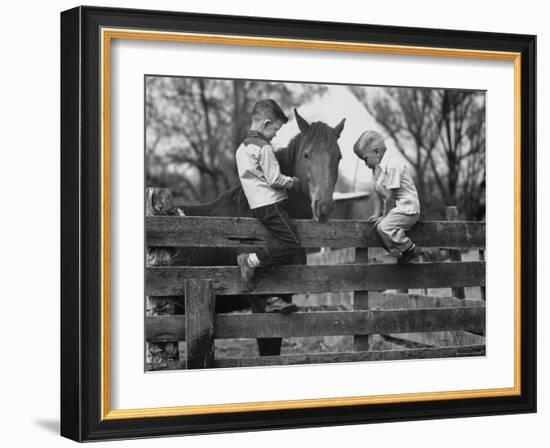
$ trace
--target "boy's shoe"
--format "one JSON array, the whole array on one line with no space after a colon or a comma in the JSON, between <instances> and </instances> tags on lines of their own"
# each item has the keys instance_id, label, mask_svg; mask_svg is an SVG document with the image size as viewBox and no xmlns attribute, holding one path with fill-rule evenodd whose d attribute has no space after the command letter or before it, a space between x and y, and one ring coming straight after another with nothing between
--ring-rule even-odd
<instances>
[{"instance_id":1,"label":"boy's shoe","mask_svg":"<svg viewBox=\"0 0 550 448\"><path fill-rule=\"evenodd\" d=\"M289 303L285 302L282 298L278 297L271 297L266 300L266 304L265 311L267 313L275 313L288 314L297 311L298 307L293 303Z\"/></svg>"},{"instance_id":2,"label":"boy's shoe","mask_svg":"<svg viewBox=\"0 0 550 448\"><path fill-rule=\"evenodd\" d=\"M248 263L248 253L244 253L237 256L237 262L240 268L241 278L245 286L249 290L253 290L252 282L252 278L254 273L255 268L250 267Z\"/></svg>"},{"instance_id":3,"label":"boy's shoe","mask_svg":"<svg viewBox=\"0 0 550 448\"><path fill-rule=\"evenodd\" d=\"M422 255L422 250L418 247L415 244L408 249L398 258L397 263L398 264L407 264L413 260L421 255Z\"/></svg>"}]
</instances>

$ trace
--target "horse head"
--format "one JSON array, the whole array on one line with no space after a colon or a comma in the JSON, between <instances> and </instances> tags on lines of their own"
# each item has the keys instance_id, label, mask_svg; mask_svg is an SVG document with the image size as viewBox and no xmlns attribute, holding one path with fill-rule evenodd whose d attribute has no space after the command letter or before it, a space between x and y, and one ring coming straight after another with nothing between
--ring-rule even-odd
<instances>
[{"instance_id":1,"label":"horse head","mask_svg":"<svg viewBox=\"0 0 550 448\"><path fill-rule=\"evenodd\" d=\"M300 180L300 186L303 193L310 199L312 214L316 222L322 223L327 222L334 207L333 198L334 189L338 175L338 166L342 156L337 141L344 127L345 119L333 128L322 122L315 122L310 124L294 109L295 114L300 132L294 162L294 173Z\"/></svg>"}]
</instances>

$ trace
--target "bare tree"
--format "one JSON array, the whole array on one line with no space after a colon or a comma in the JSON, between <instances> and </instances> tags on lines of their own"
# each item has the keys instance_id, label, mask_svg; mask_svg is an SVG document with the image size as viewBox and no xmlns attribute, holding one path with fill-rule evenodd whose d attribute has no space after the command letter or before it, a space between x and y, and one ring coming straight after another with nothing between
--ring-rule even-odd
<instances>
[{"instance_id":1,"label":"bare tree","mask_svg":"<svg viewBox=\"0 0 550 448\"><path fill-rule=\"evenodd\" d=\"M353 86L350 89L380 126L414 170L416 184L423 207L429 213L435 210L442 210L443 206L460 204L465 213L471 217L474 210L478 209L484 193L485 159L485 97L483 92L436 89L412 88L368 88Z\"/></svg>"},{"instance_id":2,"label":"bare tree","mask_svg":"<svg viewBox=\"0 0 550 448\"><path fill-rule=\"evenodd\" d=\"M288 84L284 83L243 80L226 80L199 78L167 77L151 77L146 78L146 135L147 185L171 188L174 193L192 202L201 202L211 199L238 182L234 156L236 149L245 136L250 123L250 112L254 103L262 98L271 97L280 103L283 108L294 106L315 94L323 91L323 87L311 86L290 89Z\"/></svg>"}]
</instances>

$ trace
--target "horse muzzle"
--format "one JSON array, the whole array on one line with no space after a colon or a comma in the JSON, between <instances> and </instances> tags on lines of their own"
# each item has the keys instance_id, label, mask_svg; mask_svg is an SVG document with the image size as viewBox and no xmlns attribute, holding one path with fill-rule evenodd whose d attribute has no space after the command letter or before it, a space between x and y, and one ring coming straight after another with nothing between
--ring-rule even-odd
<instances>
[{"instance_id":1,"label":"horse muzzle","mask_svg":"<svg viewBox=\"0 0 550 448\"><path fill-rule=\"evenodd\" d=\"M314 220L319 223L325 223L329 221L330 214L331 214L334 208L334 203L332 199L328 200L320 200L314 199L312 202L312 212Z\"/></svg>"}]
</instances>

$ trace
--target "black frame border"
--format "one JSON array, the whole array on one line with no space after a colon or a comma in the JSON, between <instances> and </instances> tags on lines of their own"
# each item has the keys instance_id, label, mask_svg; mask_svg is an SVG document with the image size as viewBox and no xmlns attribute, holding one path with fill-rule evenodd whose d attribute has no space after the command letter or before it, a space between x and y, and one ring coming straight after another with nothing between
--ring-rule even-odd
<instances>
[{"instance_id":1,"label":"black frame border","mask_svg":"<svg viewBox=\"0 0 550 448\"><path fill-rule=\"evenodd\" d=\"M78 7L61 13L61 323L61 435L77 441L82 441L306 427L536 412L536 36L526 35L326 22L94 7ZM101 101L101 52L100 31L102 27L282 38L361 42L381 44L514 52L521 54L521 395L513 396L404 403L376 404L276 411L259 411L183 416L101 420L101 282L101 195L100 105Z\"/></svg>"}]
</instances>

